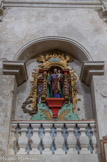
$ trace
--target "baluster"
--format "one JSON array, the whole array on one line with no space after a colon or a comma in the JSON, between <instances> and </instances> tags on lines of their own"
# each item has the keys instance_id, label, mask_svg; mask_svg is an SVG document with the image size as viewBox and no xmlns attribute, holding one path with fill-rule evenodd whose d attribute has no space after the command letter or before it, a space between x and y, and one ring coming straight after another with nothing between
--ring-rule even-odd
<instances>
[{"instance_id":1,"label":"baluster","mask_svg":"<svg viewBox=\"0 0 107 162\"><path fill-rule=\"evenodd\" d=\"M89 149L91 153L93 153L93 149L92 138L93 134L92 130L90 126L90 124L88 124L86 131L86 135L88 136L89 140L89 144L88 149Z\"/></svg>"},{"instance_id":2,"label":"baluster","mask_svg":"<svg viewBox=\"0 0 107 162\"><path fill-rule=\"evenodd\" d=\"M32 136L32 129L31 124L29 124L28 131L27 130L28 143L26 148L28 155L31 150L31 140L30 140Z\"/></svg>"},{"instance_id":3,"label":"baluster","mask_svg":"<svg viewBox=\"0 0 107 162\"><path fill-rule=\"evenodd\" d=\"M68 134L66 126L64 125L63 129L63 133L62 134L64 138L64 142L63 149L65 152L66 155L68 150L67 142L67 138Z\"/></svg>"},{"instance_id":4,"label":"baluster","mask_svg":"<svg viewBox=\"0 0 107 162\"><path fill-rule=\"evenodd\" d=\"M44 133L44 129L42 125L40 127L39 138L40 136L40 143L38 148L40 152L40 154L42 154L44 149L43 142Z\"/></svg>"},{"instance_id":5,"label":"baluster","mask_svg":"<svg viewBox=\"0 0 107 162\"><path fill-rule=\"evenodd\" d=\"M78 153L80 153L80 149L81 149L79 140L81 133L80 135L80 131L76 123L74 130L74 132L76 139L76 145L75 149L76 149Z\"/></svg>"},{"instance_id":6,"label":"baluster","mask_svg":"<svg viewBox=\"0 0 107 162\"><path fill-rule=\"evenodd\" d=\"M27 154L27 152L26 148L28 143L28 139L26 135L26 134L28 130L27 129L29 125L30 124L19 124L20 129L21 128L20 132L21 130L21 133L18 140L19 150L17 154Z\"/></svg>"},{"instance_id":7,"label":"baluster","mask_svg":"<svg viewBox=\"0 0 107 162\"><path fill-rule=\"evenodd\" d=\"M86 153L90 153L89 149L88 151L89 143L89 139L87 135L86 134L87 124L78 124L78 126L80 129L80 131L81 135L79 139L81 148L80 153L82 154Z\"/></svg>"},{"instance_id":8,"label":"baluster","mask_svg":"<svg viewBox=\"0 0 107 162\"><path fill-rule=\"evenodd\" d=\"M44 148L43 154L52 154L52 151L50 150L52 142L51 132L52 124L43 124L44 132L45 133L43 138L43 142Z\"/></svg>"},{"instance_id":9,"label":"baluster","mask_svg":"<svg viewBox=\"0 0 107 162\"><path fill-rule=\"evenodd\" d=\"M67 154L77 154L77 152L75 148L76 146L76 138L74 134L74 130L75 124L66 124L67 129L68 133L67 143L68 145L68 149Z\"/></svg>"},{"instance_id":10,"label":"baluster","mask_svg":"<svg viewBox=\"0 0 107 162\"><path fill-rule=\"evenodd\" d=\"M32 133L33 131L33 134L30 140L31 148L33 149L28 153L31 154L40 154L40 151L38 149L40 143L40 139L39 134L40 124L31 124L32 128L33 128Z\"/></svg>"},{"instance_id":11,"label":"baluster","mask_svg":"<svg viewBox=\"0 0 107 162\"><path fill-rule=\"evenodd\" d=\"M62 129L64 124L55 124L56 132L55 143L56 149L55 154L64 154L63 146L64 142L64 139L62 135Z\"/></svg>"},{"instance_id":12,"label":"baluster","mask_svg":"<svg viewBox=\"0 0 107 162\"><path fill-rule=\"evenodd\" d=\"M52 154L54 154L56 149L55 146L55 142L54 141L56 136L54 124L53 127L51 129L51 133L52 141L51 148Z\"/></svg>"},{"instance_id":13,"label":"baluster","mask_svg":"<svg viewBox=\"0 0 107 162\"><path fill-rule=\"evenodd\" d=\"M12 124L11 127L10 137L9 148L8 154L15 154L17 151L17 147L16 142L17 144L16 140L17 142L15 135L16 130L17 126L17 124Z\"/></svg>"},{"instance_id":14,"label":"baluster","mask_svg":"<svg viewBox=\"0 0 107 162\"><path fill-rule=\"evenodd\" d=\"M96 153L98 151L97 148L97 138L96 131L96 127L95 123L91 124L90 123L90 127L92 128L93 135L91 141L92 139L93 150L94 148L93 153Z\"/></svg>"}]
</instances>

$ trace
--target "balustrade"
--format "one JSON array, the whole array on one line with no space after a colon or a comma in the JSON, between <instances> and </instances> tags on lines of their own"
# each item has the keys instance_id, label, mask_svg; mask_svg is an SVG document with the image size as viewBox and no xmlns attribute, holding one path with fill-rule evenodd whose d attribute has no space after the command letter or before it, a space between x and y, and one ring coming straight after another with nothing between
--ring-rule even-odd
<instances>
[{"instance_id":1,"label":"balustrade","mask_svg":"<svg viewBox=\"0 0 107 162\"><path fill-rule=\"evenodd\" d=\"M96 153L97 149L96 130L96 122L93 120L89 121L43 121L12 121L11 126L10 136L9 145L9 154L76 154L80 153L81 154L85 154Z\"/></svg>"}]
</instances>

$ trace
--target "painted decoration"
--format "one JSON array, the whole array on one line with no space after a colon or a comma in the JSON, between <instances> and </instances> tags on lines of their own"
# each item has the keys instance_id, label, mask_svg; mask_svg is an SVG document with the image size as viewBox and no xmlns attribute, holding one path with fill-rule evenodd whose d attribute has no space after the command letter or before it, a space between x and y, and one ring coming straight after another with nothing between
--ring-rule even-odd
<instances>
[{"instance_id":1,"label":"painted decoration","mask_svg":"<svg viewBox=\"0 0 107 162\"><path fill-rule=\"evenodd\" d=\"M78 120L78 116L74 114L75 108L77 101L76 97L77 93L76 86L76 82L77 78L75 74L73 69L69 69L68 66L68 62L71 62L72 60L71 56L58 51L59 50L55 50L50 52L49 52L45 55L40 55L37 59L37 61L42 63L39 67L38 69L34 69L34 71L32 74L33 78L32 87L30 94L24 103L23 102L22 108L25 113L28 113L33 116L30 118L33 120Z\"/></svg>"}]
</instances>

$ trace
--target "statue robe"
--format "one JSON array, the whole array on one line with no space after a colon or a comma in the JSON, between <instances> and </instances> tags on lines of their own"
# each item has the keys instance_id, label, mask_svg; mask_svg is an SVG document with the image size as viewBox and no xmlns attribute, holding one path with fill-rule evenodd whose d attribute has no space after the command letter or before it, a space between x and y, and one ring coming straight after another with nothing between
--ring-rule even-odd
<instances>
[{"instance_id":1,"label":"statue robe","mask_svg":"<svg viewBox=\"0 0 107 162\"><path fill-rule=\"evenodd\" d=\"M54 98L60 98L61 94L61 85L60 87L61 84L57 76L57 74L52 74L50 77L51 86L52 94Z\"/></svg>"}]
</instances>

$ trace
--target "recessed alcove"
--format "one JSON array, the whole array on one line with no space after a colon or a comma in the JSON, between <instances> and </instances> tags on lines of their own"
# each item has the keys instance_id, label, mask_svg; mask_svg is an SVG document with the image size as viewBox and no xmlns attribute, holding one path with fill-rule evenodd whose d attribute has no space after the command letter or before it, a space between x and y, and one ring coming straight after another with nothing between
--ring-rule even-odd
<instances>
[{"instance_id":1,"label":"recessed alcove","mask_svg":"<svg viewBox=\"0 0 107 162\"><path fill-rule=\"evenodd\" d=\"M32 90L32 85L31 83L32 79L32 75L33 69L38 68L39 65L37 61L37 57L41 55L41 54L45 56L47 52L56 49L63 52L65 55L69 54L72 58L73 60L70 64L68 61L68 68L72 68L75 72L75 74L77 78L76 84L76 88L78 92L76 98L78 99L75 110L75 114L77 115L79 120L87 120L94 119L96 118L95 111L95 101L93 97L92 97L94 93L92 87L94 86L92 82L90 88L90 83L92 75L99 75L104 73L103 66L104 68L104 63L102 62L98 62L92 61L91 55L89 53L82 45L74 40L62 37L46 37L44 38L40 38L29 42L19 50L15 57L14 56L14 61L9 62L4 62L3 67L4 65L3 70L4 74L15 75L16 77L17 86L17 90L16 99L14 99L15 106L13 106L12 115L12 119L15 120L30 120L32 116L28 114L23 112L22 108L21 108L23 103L29 95L31 88ZM82 80L83 82L80 81Z\"/></svg>"},{"instance_id":2,"label":"recessed alcove","mask_svg":"<svg viewBox=\"0 0 107 162\"><path fill-rule=\"evenodd\" d=\"M73 57L72 56L73 61L70 63L68 63L68 68L72 68L74 70L77 77L76 86L78 92L76 98L80 100L77 102L75 110L75 114L78 116L79 120L83 120L82 119L86 120L93 119L92 108L91 98L90 87L81 82L79 78L80 78L80 74L82 65L80 61ZM17 88L17 97L16 102L15 113L13 119L18 120L30 120L32 116L27 113L24 113L21 107L22 107L23 103L29 95L30 91L31 91L32 87L31 81L33 80L32 75L33 69L38 68L39 66L39 64L36 59L36 56L26 62L26 66L28 75L28 80ZM43 55L45 54L43 53L42 53Z\"/></svg>"}]
</instances>

